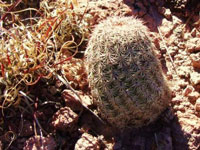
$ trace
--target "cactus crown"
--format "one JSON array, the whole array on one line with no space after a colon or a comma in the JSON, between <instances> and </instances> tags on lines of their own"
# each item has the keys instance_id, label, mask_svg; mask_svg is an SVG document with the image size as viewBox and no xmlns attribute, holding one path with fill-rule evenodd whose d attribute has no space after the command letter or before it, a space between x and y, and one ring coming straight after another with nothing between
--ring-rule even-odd
<instances>
[{"instance_id":1,"label":"cactus crown","mask_svg":"<svg viewBox=\"0 0 200 150\"><path fill-rule=\"evenodd\" d=\"M159 63L153 51L153 46L150 39L149 40L148 30L141 20L131 17L112 17L98 24L95 28L89 41L86 53L86 66L88 74L88 78L92 93L97 102L100 114L105 119L110 123L116 125L120 128L131 126L138 127L148 124L157 118L157 116L169 105L170 94L169 90L164 80Z\"/></svg>"}]
</instances>

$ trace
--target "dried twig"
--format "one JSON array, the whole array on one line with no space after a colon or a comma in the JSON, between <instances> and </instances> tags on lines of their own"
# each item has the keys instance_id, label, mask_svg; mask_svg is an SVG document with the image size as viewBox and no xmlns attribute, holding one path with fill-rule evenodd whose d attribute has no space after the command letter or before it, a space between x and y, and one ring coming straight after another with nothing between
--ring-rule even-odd
<instances>
[{"instance_id":1,"label":"dried twig","mask_svg":"<svg viewBox=\"0 0 200 150\"><path fill-rule=\"evenodd\" d=\"M175 65L174 64L173 60L170 54L164 39L160 31L159 27L157 27L158 31L159 34L161 38L165 48L169 57L172 64L173 68L175 71L176 75L178 75L176 69Z\"/></svg>"},{"instance_id":2,"label":"dried twig","mask_svg":"<svg viewBox=\"0 0 200 150\"><path fill-rule=\"evenodd\" d=\"M98 118L98 120L102 122L104 124L106 123L97 115L90 109L86 106L84 104L82 101L81 97L77 94L77 93L70 85L68 80L64 77L64 78L61 76L57 74L50 68L48 68L51 73L52 71L53 75L55 75L57 79L59 79L63 84L64 82L65 86L69 88L76 96L83 107L84 108L90 112L97 118ZM80 116L83 110L82 109L79 115Z\"/></svg>"},{"instance_id":3,"label":"dried twig","mask_svg":"<svg viewBox=\"0 0 200 150\"><path fill-rule=\"evenodd\" d=\"M10 137L10 141L8 145L7 148L5 148L5 150L9 150L10 147L13 142L16 140L16 134L13 131L9 131L5 134L5 138L7 138L8 139ZM10 135L10 134L12 134ZM11 135L13 135L11 136Z\"/></svg>"},{"instance_id":4,"label":"dried twig","mask_svg":"<svg viewBox=\"0 0 200 150\"><path fill-rule=\"evenodd\" d=\"M175 70L176 75L178 75L176 69L176 68L174 64L173 60L170 54L165 41L162 35L158 26L157 25L157 29L160 37L163 43L169 57L174 70ZM152 9L150 9L151 12L153 16L154 20L156 20L155 14L154 13Z\"/></svg>"},{"instance_id":5,"label":"dried twig","mask_svg":"<svg viewBox=\"0 0 200 150\"><path fill-rule=\"evenodd\" d=\"M154 133L155 140L157 148L158 148L158 138L156 133Z\"/></svg>"},{"instance_id":6,"label":"dried twig","mask_svg":"<svg viewBox=\"0 0 200 150\"><path fill-rule=\"evenodd\" d=\"M25 98L25 103L27 104L33 114L34 114L34 112L32 108L31 105L28 100L31 100L33 102L33 100L25 93L23 91L19 91L20 94L22 94L24 97ZM48 133L42 127L36 116L34 115L34 119L35 119L35 121L39 128L42 129L42 130L47 135ZM36 131L35 132L36 132ZM36 133L35 133L36 134Z\"/></svg>"}]
</instances>

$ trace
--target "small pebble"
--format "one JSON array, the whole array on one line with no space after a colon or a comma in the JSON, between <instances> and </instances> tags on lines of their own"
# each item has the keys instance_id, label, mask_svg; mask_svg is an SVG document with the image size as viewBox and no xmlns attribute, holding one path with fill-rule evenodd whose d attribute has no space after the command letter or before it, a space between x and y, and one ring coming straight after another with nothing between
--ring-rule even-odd
<instances>
[{"instance_id":1,"label":"small pebble","mask_svg":"<svg viewBox=\"0 0 200 150\"><path fill-rule=\"evenodd\" d=\"M184 96L188 96L193 90L194 92L194 90L193 86L189 85L188 85L183 92L184 94Z\"/></svg>"},{"instance_id":2,"label":"small pebble","mask_svg":"<svg viewBox=\"0 0 200 150\"><path fill-rule=\"evenodd\" d=\"M192 72L190 75L190 80L193 86L194 85L200 84L200 73L196 72Z\"/></svg>"},{"instance_id":3,"label":"small pebble","mask_svg":"<svg viewBox=\"0 0 200 150\"><path fill-rule=\"evenodd\" d=\"M198 98L195 105L195 110L198 112L200 112L200 98Z\"/></svg>"},{"instance_id":4,"label":"small pebble","mask_svg":"<svg viewBox=\"0 0 200 150\"><path fill-rule=\"evenodd\" d=\"M93 135L91 135L87 133L83 133L81 137L77 142L75 145L75 150L100 150L100 145L97 138L92 136Z\"/></svg>"}]
</instances>

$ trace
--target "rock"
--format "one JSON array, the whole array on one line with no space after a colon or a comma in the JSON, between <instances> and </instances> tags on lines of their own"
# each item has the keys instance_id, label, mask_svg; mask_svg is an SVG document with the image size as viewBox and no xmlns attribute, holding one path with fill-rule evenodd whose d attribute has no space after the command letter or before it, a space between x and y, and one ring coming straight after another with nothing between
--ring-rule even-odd
<instances>
[{"instance_id":1,"label":"rock","mask_svg":"<svg viewBox=\"0 0 200 150\"><path fill-rule=\"evenodd\" d=\"M88 85L87 80L87 74L86 74L83 60L81 59L80 59L73 58L69 60L62 64L62 72L63 74L69 82L71 86L75 89L87 90Z\"/></svg>"},{"instance_id":2,"label":"rock","mask_svg":"<svg viewBox=\"0 0 200 150\"><path fill-rule=\"evenodd\" d=\"M193 28L191 32L192 37L196 37L197 29L195 28Z\"/></svg>"},{"instance_id":3,"label":"rock","mask_svg":"<svg viewBox=\"0 0 200 150\"><path fill-rule=\"evenodd\" d=\"M178 105L174 106L174 110L181 113L184 112L185 112L185 108L183 104L182 103L178 106L176 106Z\"/></svg>"},{"instance_id":4,"label":"rock","mask_svg":"<svg viewBox=\"0 0 200 150\"><path fill-rule=\"evenodd\" d=\"M189 108L191 105L191 104L189 101L188 102L186 98L186 102L185 100L183 104L185 108Z\"/></svg>"},{"instance_id":5,"label":"rock","mask_svg":"<svg viewBox=\"0 0 200 150\"><path fill-rule=\"evenodd\" d=\"M185 145L186 144L189 146L185 149L186 148L183 148L183 144L182 142L182 146L181 150L184 149L182 150L199 150L199 143L200 139L199 132L199 128L200 120L196 115L192 114L186 114L188 115L183 114L182 115L179 119L179 122L181 127L182 133L183 131L182 137L180 137L182 140L185 136L187 137L187 141L185 141ZM174 144L175 149L179 150L180 149L176 148L176 144ZM179 138L177 137L176 136L177 140L179 140L181 139L177 139Z\"/></svg>"},{"instance_id":6,"label":"rock","mask_svg":"<svg viewBox=\"0 0 200 150\"><path fill-rule=\"evenodd\" d=\"M168 52L171 56L175 56L176 55L178 51L178 47L176 46L169 46L168 48Z\"/></svg>"},{"instance_id":7,"label":"rock","mask_svg":"<svg viewBox=\"0 0 200 150\"><path fill-rule=\"evenodd\" d=\"M56 144L55 140L51 137L35 136L34 136L30 138L25 142L25 145L23 149L24 150L42 150L40 149L45 150L55 150L56 146Z\"/></svg>"},{"instance_id":8,"label":"rock","mask_svg":"<svg viewBox=\"0 0 200 150\"><path fill-rule=\"evenodd\" d=\"M200 99L199 97L196 101L195 108L196 111L199 112L200 112Z\"/></svg>"},{"instance_id":9,"label":"rock","mask_svg":"<svg viewBox=\"0 0 200 150\"><path fill-rule=\"evenodd\" d=\"M177 46L178 46L179 49L185 49L185 47L186 47L184 42L179 42Z\"/></svg>"},{"instance_id":10,"label":"rock","mask_svg":"<svg viewBox=\"0 0 200 150\"><path fill-rule=\"evenodd\" d=\"M155 54L158 59L160 59L162 57L162 53L161 55L160 51L155 50Z\"/></svg>"},{"instance_id":11,"label":"rock","mask_svg":"<svg viewBox=\"0 0 200 150\"><path fill-rule=\"evenodd\" d=\"M119 1L114 0L110 0L105 2L104 0L93 0L87 1L83 6L82 1L84 0L78 0L80 1L79 5L82 6L81 11L81 13L84 13L85 10L87 10L86 12L87 16L88 14L91 15L93 19L90 21L90 25L94 25L99 23L100 21L105 19L109 16L132 16L133 14L133 10L126 4L131 4L135 1L133 0L117 0Z\"/></svg>"},{"instance_id":12,"label":"rock","mask_svg":"<svg viewBox=\"0 0 200 150\"><path fill-rule=\"evenodd\" d=\"M172 21L175 28L176 27L184 22L176 16L174 14L172 17Z\"/></svg>"},{"instance_id":13,"label":"rock","mask_svg":"<svg viewBox=\"0 0 200 150\"><path fill-rule=\"evenodd\" d=\"M190 0L166 0L169 4L171 9L175 9L180 11L181 10L185 10L186 6L189 1Z\"/></svg>"},{"instance_id":14,"label":"rock","mask_svg":"<svg viewBox=\"0 0 200 150\"><path fill-rule=\"evenodd\" d=\"M163 15L164 17L165 15L165 19L166 17L169 21L172 17L172 15L170 9L166 9L165 7L159 7L158 9L159 13Z\"/></svg>"},{"instance_id":15,"label":"rock","mask_svg":"<svg viewBox=\"0 0 200 150\"><path fill-rule=\"evenodd\" d=\"M196 54L192 54L191 53L190 58L192 62L193 67L196 68L200 69L200 53L194 53Z\"/></svg>"},{"instance_id":16,"label":"rock","mask_svg":"<svg viewBox=\"0 0 200 150\"><path fill-rule=\"evenodd\" d=\"M100 150L100 145L97 138L87 133L83 133L81 137L77 142L75 145L75 149L73 150Z\"/></svg>"},{"instance_id":17,"label":"rock","mask_svg":"<svg viewBox=\"0 0 200 150\"><path fill-rule=\"evenodd\" d=\"M199 92L198 92L195 91L190 93L189 92L188 97L191 103L195 103L196 101L200 96Z\"/></svg>"},{"instance_id":18,"label":"rock","mask_svg":"<svg viewBox=\"0 0 200 150\"><path fill-rule=\"evenodd\" d=\"M158 12L163 15L166 9L165 7L158 7Z\"/></svg>"},{"instance_id":19,"label":"rock","mask_svg":"<svg viewBox=\"0 0 200 150\"><path fill-rule=\"evenodd\" d=\"M190 75L190 80L192 84L192 85L196 85L200 84L200 73L196 72L192 72Z\"/></svg>"},{"instance_id":20,"label":"rock","mask_svg":"<svg viewBox=\"0 0 200 150\"><path fill-rule=\"evenodd\" d=\"M183 80L178 80L180 81L177 81L178 86L182 88L185 88L188 84L189 83Z\"/></svg>"},{"instance_id":21,"label":"rock","mask_svg":"<svg viewBox=\"0 0 200 150\"><path fill-rule=\"evenodd\" d=\"M172 101L171 101L173 105L176 105L176 106L179 105L183 100L183 98L181 96L177 95L176 97L172 98ZM175 106L174 106L174 107L175 107Z\"/></svg>"},{"instance_id":22,"label":"rock","mask_svg":"<svg viewBox=\"0 0 200 150\"><path fill-rule=\"evenodd\" d=\"M188 78L190 73L190 68L187 66L181 66L176 69L177 71L177 75L178 73L179 77L184 78Z\"/></svg>"},{"instance_id":23,"label":"rock","mask_svg":"<svg viewBox=\"0 0 200 150\"><path fill-rule=\"evenodd\" d=\"M181 24L180 25L178 24L174 24L173 33L176 37L176 42L173 42L177 45L180 43L178 42L182 42L183 34L184 33L185 33L187 28Z\"/></svg>"},{"instance_id":24,"label":"rock","mask_svg":"<svg viewBox=\"0 0 200 150\"><path fill-rule=\"evenodd\" d=\"M24 120L23 123L23 127L21 133L20 131L20 136L23 136L21 137L26 136L30 136L34 134L33 127L30 121L26 120Z\"/></svg>"},{"instance_id":25,"label":"rock","mask_svg":"<svg viewBox=\"0 0 200 150\"><path fill-rule=\"evenodd\" d=\"M192 33L184 33L183 37L185 41L186 40L189 40L191 37L192 39L191 34Z\"/></svg>"},{"instance_id":26,"label":"rock","mask_svg":"<svg viewBox=\"0 0 200 150\"><path fill-rule=\"evenodd\" d=\"M189 85L188 85L183 92L184 94L184 96L188 96L193 90L194 92L194 90L193 86Z\"/></svg>"},{"instance_id":27,"label":"rock","mask_svg":"<svg viewBox=\"0 0 200 150\"><path fill-rule=\"evenodd\" d=\"M82 105L79 100L79 99L75 93L72 91L67 89L63 91L62 94L62 98L64 99L65 103L65 105L69 107L74 111L80 111L82 109ZM80 92L76 91L75 92L80 96Z\"/></svg>"},{"instance_id":28,"label":"rock","mask_svg":"<svg viewBox=\"0 0 200 150\"><path fill-rule=\"evenodd\" d=\"M0 142L0 150L3 150L3 145L1 141Z\"/></svg>"},{"instance_id":29,"label":"rock","mask_svg":"<svg viewBox=\"0 0 200 150\"><path fill-rule=\"evenodd\" d=\"M160 43L161 38L155 33L152 32L152 39L154 44L157 49L160 49L160 47L161 41Z\"/></svg>"},{"instance_id":30,"label":"rock","mask_svg":"<svg viewBox=\"0 0 200 150\"><path fill-rule=\"evenodd\" d=\"M59 130L65 132L72 132L76 130L77 129L76 124L78 120L78 115L72 111L69 107L64 107L62 108L55 113L52 118L52 123L51 123L54 129Z\"/></svg>"},{"instance_id":31,"label":"rock","mask_svg":"<svg viewBox=\"0 0 200 150\"><path fill-rule=\"evenodd\" d=\"M192 53L196 52L195 53L200 51L200 40L197 36L196 38L191 38L193 39L188 40L186 45L187 49L188 52Z\"/></svg>"},{"instance_id":32,"label":"rock","mask_svg":"<svg viewBox=\"0 0 200 150\"><path fill-rule=\"evenodd\" d=\"M172 15L170 9L166 9L164 13L164 15L169 21L172 17Z\"/></svg>"},{"instance_id":33,"label":"rock","mask_svg":"<svg viewBox=\"0 0 200 150\"><path fill-rule=\"evenodd\" d=\"M165 17L162 21L162 24L160 28L161 33L167 38L172 34L173 25L172 22L168 21Z\"/></svg>"},{"instance_id":34,"label":"rock","mask_svg":"<svg viewBox=\"0 0 200 150\"><path fill-rule=\"evenodd\" d=\"M62 98L64 99L66 106L70 107L73 111L80 111L82 109L82 105L86 106L87 107L91 106L93 103L93 101L91 97L87 95L86 95L79 91L75 91L80 97L81 98L81 102L80 102L78 97L77 97L75 93L70 90L67 89L63 91L62 94Z\"/></svg>"},{"instance_id":35,"label":"rock","mask_svg":"<svg viewBox=\"0 0 200 150\"><path fill-rule=\"evenodd\" d=\"M172 46L172 48L175 44L174 43L177 39L176 35L174 34L172 34L169 39L167 43L166 42L167 46Z\"/></svg>"},{"instance_id":36,"label":"rock","mask_svg":"<svg viewBox=\"0 0 200 150\"><path fill-rule=\"evenodd\" d=\"M83 105L87 107L91 107L89 106L93 105L93 101L91 97L85 94L81 94L83 95L80 95L81 100Z\"/></svg>"},{"instance_id":37,"label":"rock","mask_svg":"<svg viewBox=\"0 0 200 150\"><path fill-rule=\"evenodd\" d=\"M171 127L172 125L171 131L173 143L173 148L176 150L188 150L188 142L187 137L188 139L187 135L184 135L182 130L180 126L180 123L179 122L175 120L174 122L173 120Z\"/></svg>"},{"instance_id":38,"label":"rock","mask_svg":"<svg viewBox=\"0 0 200 150\"><path fill-rule=\"evenodd\" d=\"M174 97L175 96L177 95L177 91L179 93L181 90L180 86L181 87L186 87L187 86L187 82L185 82L182 78L181 80L177 80L173 82L169 83L171 84L170 88ZM173 80L175 78L177 78L173 76Z\"/></svg>"},{"instance_id":39,"label":"rock","mask_svg":"<svg viewBox=\"0 0 200 150\"><path fill-rule=\"evenodd\" d=\"M197 37L200 37L200 32L198 31L197 32L196 35ZM199 21L200 22L200 21ZM200 23L199 23L200 24Z\"/></svg>"},{"instance_id":40,"label":"rock","mask_svg":"<svg viewBox=\"0 0 200 150\"><path fill-rule=\"evenodd\" d=\"M179 121L180 123L183 127L184 132L188 133L186 134L191 134L193 132L194 128L198 122L196 119L197 118L194 118L195 116L193 118L193 119L187 118L183 118L185 117L180 118Z\"/></svg>"}]
</instances>

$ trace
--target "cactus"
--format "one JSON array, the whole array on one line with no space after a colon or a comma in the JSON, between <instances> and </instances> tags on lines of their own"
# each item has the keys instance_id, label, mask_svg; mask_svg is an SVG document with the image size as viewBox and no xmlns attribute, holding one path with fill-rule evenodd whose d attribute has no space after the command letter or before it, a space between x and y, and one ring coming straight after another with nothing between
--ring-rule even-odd
<instances>
[{"instance_id":1,"label":"cactus","mask_svg":"<svg viewBox=\"0 0 200 150\"><path fill-rule=\"evenodd\" d=\"M154 47L149 37L149 33L148 28L144 25L142 21L133 17L110 17L97 25L94 30L88 43L85 55L86 57L85 62L88 75L88 80L91 88L91 92L97 104L101 117L108 121L112 125L119 127L117 128L136 127L140 127L148 124L155 120L168 106L170 101L170 92L161 70L160 64L153 51Z\"/></svg>"}]
</instances>

